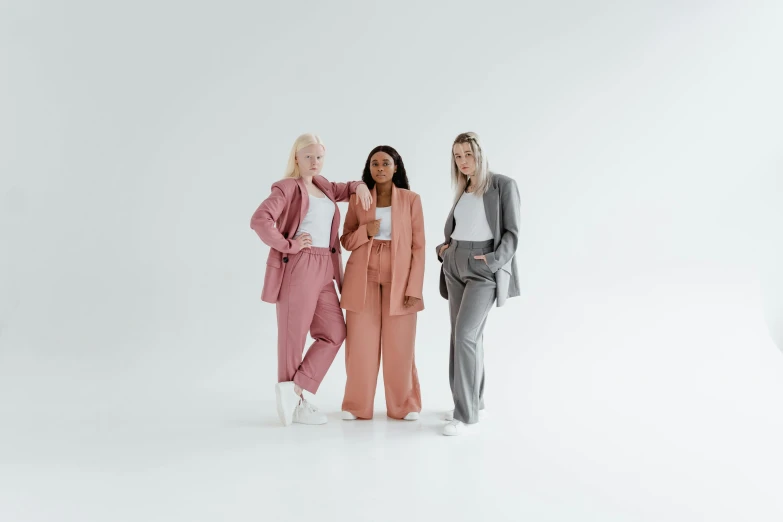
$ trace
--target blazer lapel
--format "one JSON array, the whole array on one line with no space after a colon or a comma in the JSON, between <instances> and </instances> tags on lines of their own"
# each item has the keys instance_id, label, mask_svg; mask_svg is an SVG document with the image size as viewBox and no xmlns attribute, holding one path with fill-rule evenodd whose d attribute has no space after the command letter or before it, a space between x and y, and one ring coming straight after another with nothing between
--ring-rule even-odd
<instances>
[{"instance_id":1,"label":"blazer lapel","mask_svg":"<svg viewBox=\"0 0 783 522\"><path fill-rule=\"evenodd\" d=\"M403 219L400 210L400 193L398 188L392 184L391 209L390 207L391 221L391 259L393 264L396 258L397 244L401 239L399 235L404 229L399 222Z\"/></svg>"},{"instance_id":2,"label":"blazer lapel","mask_svg":"<svg viewBox=\"0 0 783 522\"><path fill-rule=\"evenodd\" d=\"M454 212L457 205L459 201L458 197L453 204L446 221L445 229L444 233L447 240L448 241L452 234L454 230Z\"/></svg>"},{"instance_id":3,"label":"blazer lapel","mask_svg":"<svg viewBox=\"0 0 783 522\"><path fill-rule=\"evenodd\" d=\"M392 239L396 238L395 237L395 230L402 230L402 226L399 226L399 222L401 218L399 215L399 210L400 202L399 204L400 195L399 190L396 186L392 185L391 210L391 227Z\"/></svg>"},{"instance_id":4,"label":"blazer lapel","mask_svg":"<svg viewBox=\"0 0 783 522\"><path fill-rule=\"evenodd\" d=\"M491 188L483 195L483 201L487 220L494 237L495 246L499 243L498 230L499 193L496 184L492 183Z\"/></svg>"},{"instance_id":5,"label":"blazer lapel","mask_svg":"<svg viewBox=\"0 0 783 522\"><path fill-rule=\"evenodd\" d=\"M370 190L371 194L371 204L369 209L365 212L357 200L357 207L362 210L365 214L365 224L376 219L377 198L377 194L376 187L374 187Z\"/></svg>"},{"instance_id":6,"label":"blazer lapel","mask_svg":"<svg viewBox=\"0 0 783 522\"><path fill-rule=\"evenodd\" d=\"M301 177L296 179L301 195L302 201L300 206L300 210L299 223L301 224L305 217L309 208L309 195L303 181Z\"/></svg>"},{"instance_id":7,"label":"blazer lapel","mask_svg":"<svg viewBox=\"0 0 783 522\"><path fill-rule=\"evenodd\" d=\"M320 189L324 194L334 205L334 210L332 226L332 232L331 243L336 243L339 250L339 230L340 222L339 209L336 202L334 201L332 192L325 179L320 176L314 176L313 181L314 185ZM309 195L307 198L309 204Z\"/></svg>"},{"instance_id":8,"label":"blazer lapel","mask_svg":"<svg viewBox=\"0 0 783 522\"><path fill-rule=\"evenodd\" d=\"M327 198L334 202L333 196L330 189L324 182L323 178L320 176L314 176L313 179L313 184L322 191Z\"/></svg>"}]
</instances>

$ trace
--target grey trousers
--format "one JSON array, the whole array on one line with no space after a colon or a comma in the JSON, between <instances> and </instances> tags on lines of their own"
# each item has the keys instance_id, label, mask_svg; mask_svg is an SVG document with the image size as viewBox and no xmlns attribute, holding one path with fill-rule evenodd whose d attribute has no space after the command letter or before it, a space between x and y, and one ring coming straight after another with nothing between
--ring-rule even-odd
<instances>
[{"instance_id":1,"label":"grey trousers","mask_svg":"<svg viewBox=\"0 0 783 522\"><path fill-rule=\"evenodd\" d=\"M484 261L473 257L493 251L493 240L474 242L452 240L442 257L450 310L451 329L449 375L455 410L453 418L467 424L478 423L479 410L484 408L483 398L484 386L483 344L483 332L489 311L494 303L496 296L496 285L493 274Z\"/></svg>"}]
</instances>

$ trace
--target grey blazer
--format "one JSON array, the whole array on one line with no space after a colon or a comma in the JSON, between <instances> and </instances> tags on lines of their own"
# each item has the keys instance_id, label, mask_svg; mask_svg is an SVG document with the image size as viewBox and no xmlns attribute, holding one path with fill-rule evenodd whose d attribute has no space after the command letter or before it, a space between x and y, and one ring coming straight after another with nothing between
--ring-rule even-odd
<instances>
[{"instance_id":1,"label":"grey blazer","mask_svg":"<svg viewBox=\"0 0 783 522\"><path fill-rule=\"evenodd\" d=\"M487 220L494 237L494 252L486 253L486 260L489 268L494 274L497 290L497 307L502 306L508 298L519 296L519 282L515 254L518 245L520 221L520 195L515 181L511 178L500 174L491 173L491 188L484 194L483 199ZM441 264L440 250L442 246L451 242L451 235L455 226L454 213L456 201L447 218L444 231L446 241L436 247L436 254ZM448 295L444 272L441 266L440 279L440 292L442 297L448 299Z\"/></svg>"}]
</instances>

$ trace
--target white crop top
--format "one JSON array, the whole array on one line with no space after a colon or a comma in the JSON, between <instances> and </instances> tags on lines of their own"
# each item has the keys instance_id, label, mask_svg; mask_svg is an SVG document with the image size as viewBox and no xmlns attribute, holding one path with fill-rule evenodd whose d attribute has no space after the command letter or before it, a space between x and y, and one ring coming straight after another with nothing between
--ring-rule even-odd
<instances>
[{"instance_id":1,"label":"white crop top","mask_svg":"<svg viewBox=\"0 0 783 522\"><path fill-rule=\"evenodd\" d=\"M388 207L376 207L376 219L381 220L378 234L376 234L375 239L382 240L391 240L391 206Z\"/></svg>"},{"instance_id":2,"label":"white crop top","mask_svg":"<svg viewBox=\"0 0 783 522\"><path fill-rule=\"evenodd\" d=\"M309 194L309 207L305 217L298 227L295 237L297 237L303 233L309 233L312 238L312 246L326 248L330 247L332 224L335 211L335 204L327 197L316 197Z\"/></svg>"},{"instance_id":3,"label":"white crop top","mask_svg":"<svg viewBox=\"0 0 783 522\"><path fill-rule=\"evenodd\" d=\"M459 241L482 241L493 239L494 235L490 228L487 220L482 196L478 196L474 193L470 193L464 192L454 209L455 227L450 237Z\"/></svg>"}]
</instances>

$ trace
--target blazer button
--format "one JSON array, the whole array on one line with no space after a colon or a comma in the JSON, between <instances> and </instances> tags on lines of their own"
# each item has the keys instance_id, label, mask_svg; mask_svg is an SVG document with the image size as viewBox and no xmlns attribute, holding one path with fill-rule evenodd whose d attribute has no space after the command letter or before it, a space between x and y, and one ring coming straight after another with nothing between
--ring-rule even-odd
<instances>
[{"instance_id":1,"label":"blazer button","mask_svg":"<svg viewBox=\"0 0 783 522\"><path fill-rule=\"evenodd\" d=\"M288 233L286 232L287 233L283 233L283 236L286 240L288 237Z\"/></svg>"},{"instance_id":2,"label":"blazer button","mask_svg":"<svg viewBox=\"0 0 783 522\"><path fill-rule=\"evenodd\" d=\"M336 249L335 248L331 248L331 253L335 253L336 251Z\"/></svg>"},{"instance_id":3,"label":"blazer button","mask_svg":"<svg viewBox=\"0 0 783 522\"><path fill-rule=\"evenodd\" d=\"M288 261L288 257L283 257L283 259L282 259L284 263L287 263Z\"/></svg>"}]
</instances>

